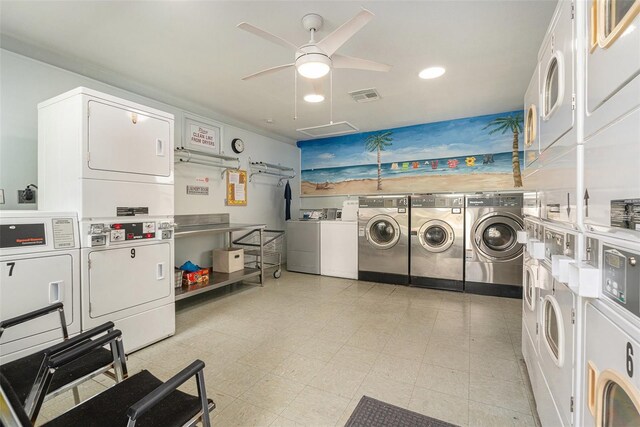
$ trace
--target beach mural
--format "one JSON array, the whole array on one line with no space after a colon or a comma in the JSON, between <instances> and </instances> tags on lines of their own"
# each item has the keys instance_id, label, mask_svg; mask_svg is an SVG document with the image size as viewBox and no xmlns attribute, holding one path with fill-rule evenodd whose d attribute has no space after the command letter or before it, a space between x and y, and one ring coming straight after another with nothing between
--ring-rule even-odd
<instances>
[{"instance_id":1,"label":"beach mural","mask_svg":"<svg viewBox=\"0 0 640 427\"><path fill-rule=\"evenodd\" d=\"M522 187L521 167L525 154L518 148L523 126L523 112L519 110L509 112L361 133L297 142L301 152L301 194L306 196L376 194L418 192L506 190Z\"/></svg>"}]
</instances>

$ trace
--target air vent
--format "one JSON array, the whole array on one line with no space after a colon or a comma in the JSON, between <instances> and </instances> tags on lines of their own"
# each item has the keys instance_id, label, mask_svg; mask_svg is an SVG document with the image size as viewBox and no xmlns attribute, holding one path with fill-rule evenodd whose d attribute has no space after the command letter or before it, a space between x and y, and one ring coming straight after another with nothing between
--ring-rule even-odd
<instances>
[{"instance_id":1,"label":"air vent","mask_svg":"<svg viewBox=\"0 0 640 427\"><path fill-rule=\"evenodd\" d=\"M297 131L302 133L311 137L324 137L337 135L355 132L357 132L359 129L348 122L344 121L340 122L332 123L329 124L305 128L297 129Z\"/></svg>"},{"instance_id":2,"label":"air vent","mask_svg":"<svg viewBox=\"0 0 640 427\"><path fill-rule=\"evenodd\" d=\"M369 88L371 89L366 89L349 92L351 96L355 101L360 103L374 101L382 98L375 88Z\"/></svg>"}]
</instances>

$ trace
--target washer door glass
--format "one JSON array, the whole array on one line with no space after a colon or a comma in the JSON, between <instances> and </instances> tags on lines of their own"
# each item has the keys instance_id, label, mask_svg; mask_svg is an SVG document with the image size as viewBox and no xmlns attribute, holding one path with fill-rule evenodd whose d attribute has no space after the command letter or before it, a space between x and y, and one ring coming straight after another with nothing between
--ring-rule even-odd
<instances>
[{"instance_id":1,"label":"washer door glass","mask_svg":"<svg viewBox=\"0 0 640 427\"><path fill-rule=\"evenodd\" d=\"M558 361L560 356L559 351L560 347L559 343L560 335L560 323L556 309L549 299L546 299L544 306L544 338L546 343L554 358Z\"/></svg>"},{"instance_id":2,"label":"washer door glass","mask_svg":"<svg viewBox=\"0 0 640 427\"><path fill-rule=\"evenodd\" d=\"M612 380L606 386L604 392L604 401L602 418L604 427L627 426L636 426L640 425L640 415L633 401L621 386Z\"/></svg>"},{"instance_id":3,"label":"washer door glass","mask_svg":"<svg viewBox=\"0 0 640 427\"><path fill-rule=\"evenodd\" d=\"M418 231L418 235L421 246L428 251L437 253L445 251L451 247L454 241L454 232L451 226L446 222L439 220L431 220L423 224Z\"/></svg>"},{"instance_id":4,"label":"washer door glass","mask_svg":"<svg viewBox=\"0 0 640 427\"><path fill-rule=\"evenodd\" d=\"M512 259L520 255L523 249L521 244L517 242L517 232L523 229L521 224L518 219L501 214L494 215L479 221L475 229L474 241L476 248L486 256L493 259L500 260L507 260Z\"/></svg>"},{"instance_id":5,"label":"washer door glass","mask_svg":"<svg viewBox=\"0 0 640 427\"><path fill-rule=\"evenodd\" d=\"M400 228L397 222L392 217L385 215L378 215L369 220L366 230L367 239L375 248L382 249L387 249L396 245L400 237Z\"/></svg>"},{"instance_id":6,"label":"washer door glass","mask_svg":"<svg viewBox=\"0 0 640 427\"><path fill-rule=\"evenodd\" d=\"M524 288L524 296L526 304L530 311L535 311L535 280L534 275L530 267L525 265Z\"/></svg>"}]
</instances>

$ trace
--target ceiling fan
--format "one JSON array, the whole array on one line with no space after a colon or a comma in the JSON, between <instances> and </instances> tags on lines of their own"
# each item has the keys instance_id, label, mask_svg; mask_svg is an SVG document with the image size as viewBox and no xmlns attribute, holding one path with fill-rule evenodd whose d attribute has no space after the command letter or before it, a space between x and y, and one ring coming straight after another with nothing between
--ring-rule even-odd
<instances>
[{"instance_id":1,"label":"ceiling fan","mask_svg":"<svg viewBox=\"0 0 640 427\"><path fill-rule=\"evenodd\" d=\"M239 23L237 27L281 46L291 49L295 52L295 62L274 67L243 77L242 81L274 73L288 68L295 67L301 76L311 79L317 79L327 75L332 68L342 68L386 72L392 69L390 65L380 63L364 59L337 54L335 52L369 22L375 14L363 8L359 13L321 40L315 42L315 33L322 27L323 19L320 15L312 13L305 15L302 19L302 25L311 35L308 43L298 46L280 37L245 22Z\"/></svg>"}]
</instances>

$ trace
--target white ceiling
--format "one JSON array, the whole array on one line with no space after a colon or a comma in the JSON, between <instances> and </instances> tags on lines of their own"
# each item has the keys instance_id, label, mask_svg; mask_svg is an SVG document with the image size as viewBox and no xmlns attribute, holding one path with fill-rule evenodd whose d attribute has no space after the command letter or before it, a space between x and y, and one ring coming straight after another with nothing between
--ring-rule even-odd
<instances>
[{"instance_id":1,"label":"white ceiling","mask_svg":"<svg viewBox=\"0 0 640 427\"><path fill-rule=\"evenodd\" d=\"M294 129L329 123L329 101L315 105L299 102L298 119L293 121L294 71L287 71L244 82L240 78L262 69L294 61L289 50L235 28L238 23L246 21L298 44L306 42L309 37L299 22L304 14L314 12L324 16L325 24L317 38L322 38L366 6L376 17L337 52L394 65L390 73L338 69L333 74L333 121L346 120L365 131L499 112L521 108L523 96L535 66L538 49L554 9L555 1L536 0L466 1L380 1L364 2L342 1L166 1L162 2L132 1L3 1L0 29L3 38L16 40L38 52L48 52L66 60L71 69L101 80L107 75L120 76L124 89L145 87L198 104L250 125L293 140L306 139ZM368 103L355 103L346 92L376 87L383 99ZM446 66L447 74L436 80L421 80L416 76L421 69L435 65ZM300 98L311 86L300 78L298 94Z\"/></svg>"}]
</instances>

